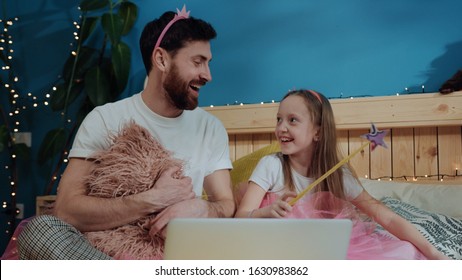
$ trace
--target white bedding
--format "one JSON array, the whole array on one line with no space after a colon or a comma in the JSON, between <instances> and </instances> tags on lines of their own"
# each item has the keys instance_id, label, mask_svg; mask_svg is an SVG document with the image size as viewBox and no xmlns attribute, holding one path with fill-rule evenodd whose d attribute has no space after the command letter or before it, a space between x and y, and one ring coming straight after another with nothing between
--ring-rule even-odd
<instances>
[{"instance_id":1,"label":"white bedding","mask_svg":"<svg viewBox=\"0 0 462 280\"><path fill-rule=\"evenodd\" d=\"M462 185L422 184L399 182L381 181L361 179L361 181L366 190L374 197L380 200L395 212L412 223L433 245L446 255L453 259L462 260Z\"/></svg>"},{"instance_id":2,"label":"white bedding","mask_svg":"<svg viewBox=\"0 0 462 280\"><path fill-rule=\"evenodd\" d=\"M395 198L412 205L430 212L441 214L460 219L462 219L462 182L459 184L456 183L452 184L431 184L427 183L423 184L391 181L382 181L363 179L360 180L366 190L375 198L380 200L386 197L390 197Z\"/></svg>"}]
</instances>

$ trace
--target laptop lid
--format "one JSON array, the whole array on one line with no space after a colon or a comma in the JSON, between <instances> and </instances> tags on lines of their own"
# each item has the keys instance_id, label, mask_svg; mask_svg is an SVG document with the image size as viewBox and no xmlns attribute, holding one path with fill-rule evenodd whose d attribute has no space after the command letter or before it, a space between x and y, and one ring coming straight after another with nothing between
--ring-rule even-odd
<instances>
[{"instance_id":1,"label":"laptop lid","mask_svg":"<svg viewBox=\"0 0 462 280\"><path fill-rule=\"evenodd\" d=\"M326 260L346 258L352 226L352 221L345 219L251 219L217 218L183 218L174 219L168 223L164 251L164 259L169 260L289 260L306 260L317 259Z\"/></svg>"}]
</instances>

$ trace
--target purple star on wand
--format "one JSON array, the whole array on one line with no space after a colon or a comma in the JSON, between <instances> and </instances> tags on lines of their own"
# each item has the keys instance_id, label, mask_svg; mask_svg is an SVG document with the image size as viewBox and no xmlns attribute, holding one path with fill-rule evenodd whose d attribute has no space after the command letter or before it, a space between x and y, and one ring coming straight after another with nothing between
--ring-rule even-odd
<instances>
[{"instance_id":1,"label":"purple star on wand","mask_svg":"<svg viewBox=\"0 0 462 280\"><path fill-rule=\"evenodd\" d=\"M387 148L387 146L384 141L384 137L388 134L388 130L382 131L377 129L374 123L371 123L370 133L366 134L360 136L364 138L365 138L371 142L371 151L373 151L379 145L385 148Z\"/></svg>"}]
</instances>

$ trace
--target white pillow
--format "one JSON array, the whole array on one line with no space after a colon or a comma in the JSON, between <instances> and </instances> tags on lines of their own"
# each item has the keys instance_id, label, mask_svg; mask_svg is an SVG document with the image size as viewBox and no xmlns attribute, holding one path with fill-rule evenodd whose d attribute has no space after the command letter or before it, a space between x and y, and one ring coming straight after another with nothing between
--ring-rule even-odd
<instances>
[{"instance_id":1,"label":"white pillow","mask_svg":"<svg viewBox=\"0 0 462 280\"><path fill-rule=\"evenodd\" d=\"M462 182L460 185L452 184L423 184L406 182L388 181L382 181L365 179L361 178L360 181L366 190L375 198L379 200L385 197L392 197L428 211L462 219L462 209L461 205L462 197Z\"/></svg>"}]
</instances>

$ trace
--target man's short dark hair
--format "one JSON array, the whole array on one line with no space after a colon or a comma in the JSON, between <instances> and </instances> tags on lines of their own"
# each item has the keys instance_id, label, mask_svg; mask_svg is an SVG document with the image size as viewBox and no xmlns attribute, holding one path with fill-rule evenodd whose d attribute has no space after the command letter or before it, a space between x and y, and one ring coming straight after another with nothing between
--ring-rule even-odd
<instances>
[{"instance_id":1,"label":"man's short dark hair","mask_svg":"<svg viewBox=\"0 0 462 280\"><path fill-rule=\"evenodd\" d=\"M177 51L185 46L185 43L196 41L209 41L213 39L217 36L215 29L211 25L211 24L199 19L190 16L189 18L176 21L168 30L164 36L160 45L160 47L166 50L173 56L175 56ZM171 21L176 13L170 11L164 13L161 17L150 22L144 27L139 42L141 52L147 75L149 73L152 67L151 56L158 38L166 25Z\"/></svg>"}]
</instances>

